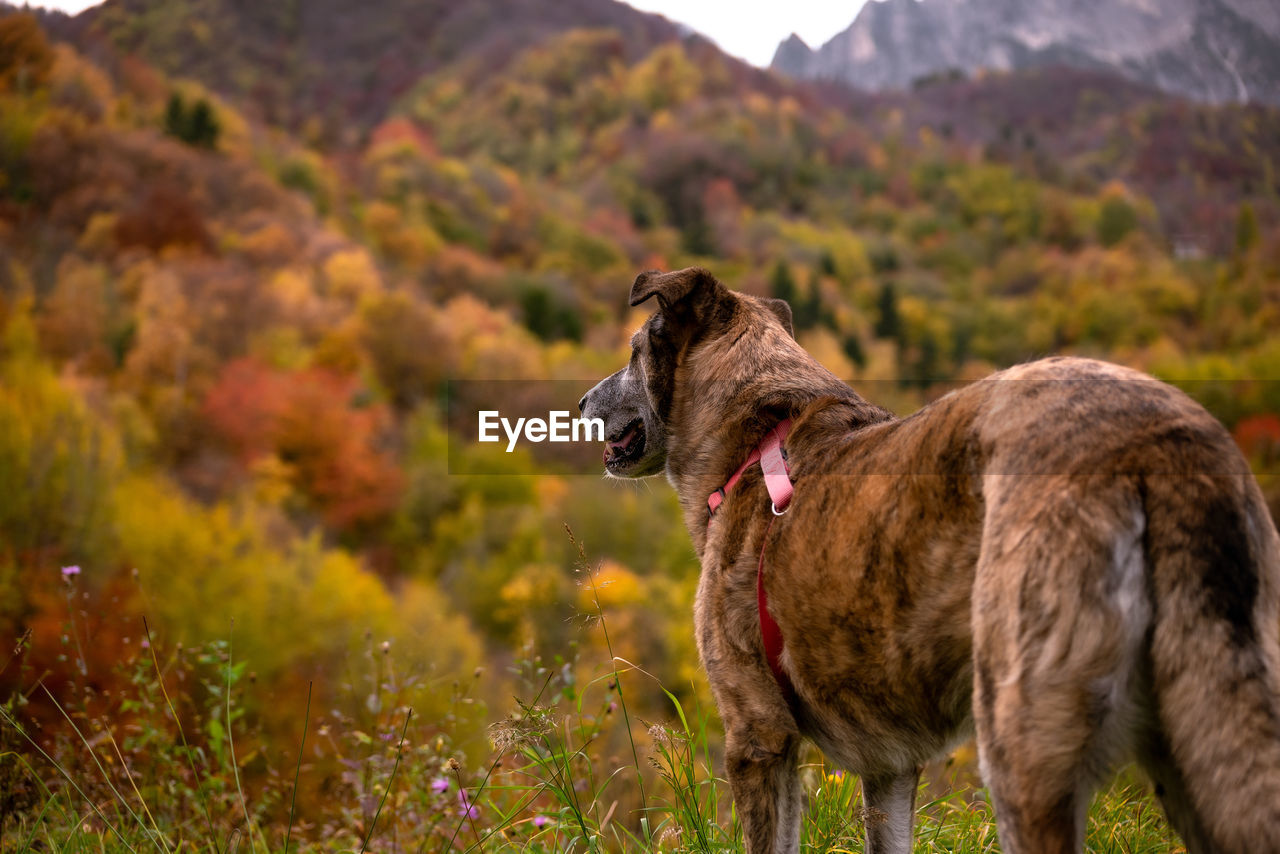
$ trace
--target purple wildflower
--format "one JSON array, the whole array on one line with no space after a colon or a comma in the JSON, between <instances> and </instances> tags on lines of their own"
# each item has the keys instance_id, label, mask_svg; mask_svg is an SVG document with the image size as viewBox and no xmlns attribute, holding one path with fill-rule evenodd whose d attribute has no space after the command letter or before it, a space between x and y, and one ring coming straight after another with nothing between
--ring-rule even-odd
<instances>
[{"instance_id":1,"label":"purple wildflower","mask_svg":"<svg viewBox=\"0 0 1280 854\"><path fill-rule=\"evenodd\" d=\"M471 819L479 818L479 807L471 803L465 789L459 789L459 799L461 806L458 814Z\"/></svg>"},{"instance_id":2,"label":"purple wildflower","mask_svg":"<svg viewBox=\"0 0 1280 854\"><path fill-rule=\"evenodd\" d=\"M77 565L71 565L69 566L65 566L61 568L61 573L64 578L69 579L73 576L79 575L81 572L81 567Z\"/></svg>"},{"instance_id":3,"label":"purple wildflower","mask_svg":"<svg viewBox=\"0 0 1280 854\"><path fill-rule=\"evenodd\" d=\"M533 824L535 828L541 829L551 822L551 819L547 816L539 814L533 820Z\"/></svg>"},{"instance_id":4,"label":"purple wildflower","mask_svg":"<svg viewBox=\"0 0 1280 854\"><path fill-rule=\"evenodd\" d=\"M449 782L447 778L440 777L433 780L431 784L431 787L434 792L438 794L442 794L448 791L449 787Z\"/></svg>"}]
</instances>

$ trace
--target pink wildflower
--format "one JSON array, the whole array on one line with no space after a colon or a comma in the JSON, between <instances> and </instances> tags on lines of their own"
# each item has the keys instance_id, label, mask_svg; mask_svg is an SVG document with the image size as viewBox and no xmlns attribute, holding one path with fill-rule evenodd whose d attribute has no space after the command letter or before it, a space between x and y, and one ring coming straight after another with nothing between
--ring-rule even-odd
<instances>
[{"instance_id":1,"label":"pink wildflower","mask_svg":"<svg viewBox=\"0 0 1280 854\"><path fill-rule=\"evenodd\" d=\"M476 819L479 815L479 807L471 803L465 789L459 789L459 799L461 806L459 810L459 815L463 815L470 819Z\"/></svg>"}]
</instances>

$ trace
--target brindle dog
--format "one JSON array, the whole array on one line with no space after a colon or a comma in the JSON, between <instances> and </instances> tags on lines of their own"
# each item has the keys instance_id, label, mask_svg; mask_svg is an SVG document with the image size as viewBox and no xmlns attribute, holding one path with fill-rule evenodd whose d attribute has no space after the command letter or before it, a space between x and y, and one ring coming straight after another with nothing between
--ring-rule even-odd
<instances>
[{"instance_id":1,"label":"brindle dog","mask_svg":"<svg viewBox=\"0 0 1280 854\"><path fill-rule=\"evenodd\" d=\"M726 728L726 765L749 852L797 852L801 804L796 764L802 735L864 781L869 852L909 852L919 767L976 730L981 769L995 804L1004 852L1080 852L1091 790L1121 761L1136 759L1151 777L1168 816L1192 852L1280 851L1280 540L1247 464L1220 423L1180 391L1126 368L1084 359L1054 358L1014 367L944 397L902 420L869 403L814 361L794 340L785 303L731 292L702 269L640 274L629 295L633 307L656 296L659 308L633 337L630 363L584 396L582 413L605 419L607 473L632 478L664 472L677 491L702 569L694 613L699 650ZM706 503L774 424L793 419L785 444L795 495L786 513L774 520L759 466L752 466L711 519ZM766 662L757 601L757 566L785 643L780 662L795 691L789 699Z\"/></svg>"}]
</instances>

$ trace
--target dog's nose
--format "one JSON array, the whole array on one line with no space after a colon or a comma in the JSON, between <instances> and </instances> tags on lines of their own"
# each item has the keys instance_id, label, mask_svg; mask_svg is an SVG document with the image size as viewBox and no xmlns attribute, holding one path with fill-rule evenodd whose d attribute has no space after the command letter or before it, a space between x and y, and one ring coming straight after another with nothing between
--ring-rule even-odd
<instances>
[{"instance_id":1,"label":"dog's nose","mask_svg":"<svg viewBox=\"0 0 1280 854\"><path fill-rule=\"evenodd\" d=\"M583 395L581 399L579 400L577 405L579 413L582 414L588 397L589 393Z\"/></svg>"}]
</instances>

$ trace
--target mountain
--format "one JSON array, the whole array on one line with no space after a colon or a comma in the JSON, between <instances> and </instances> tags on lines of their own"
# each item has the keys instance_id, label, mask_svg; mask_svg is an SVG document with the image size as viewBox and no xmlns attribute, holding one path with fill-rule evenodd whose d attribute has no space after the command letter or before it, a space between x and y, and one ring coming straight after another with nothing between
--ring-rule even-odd
<instances>
[{"instance_id":1,"label":"mountain","mask_svg":"<svg viewBox=\"0 0 1280 854\"><path fill-rule=\"evenodd\" d=\"M342 0L185 0L110 0L73 18L51 13L42 19L51 34L71 41L93 56L133 54L171 75L195 79L248 108L258 119L330 141L350 141L385 117L391 104L422 76L464 59L496 71L524 48L574 28L608 28L627 34L627 59L636 59L659 43L680 37L678 27L660 16L643 13L615 0L380 0L355 4Z\"/></svg>"},{"instance_id":2,"label":"mountain","mask_svg":"<svg viewBox=\"0 0 1280 854\"><path fill-rule=\"evenodd\" d=\"M851 26L814 51L794 34L778 46L772 68L794 77L836 79L870 90L905 89L924 78L983 69L1000 71L1054 64L1113 70L1142 83L1209 103L1254 102L1280 104L1280 5L1268 0L925 0L873 0L864 5Z\"/></svg>"}]
</instances>

